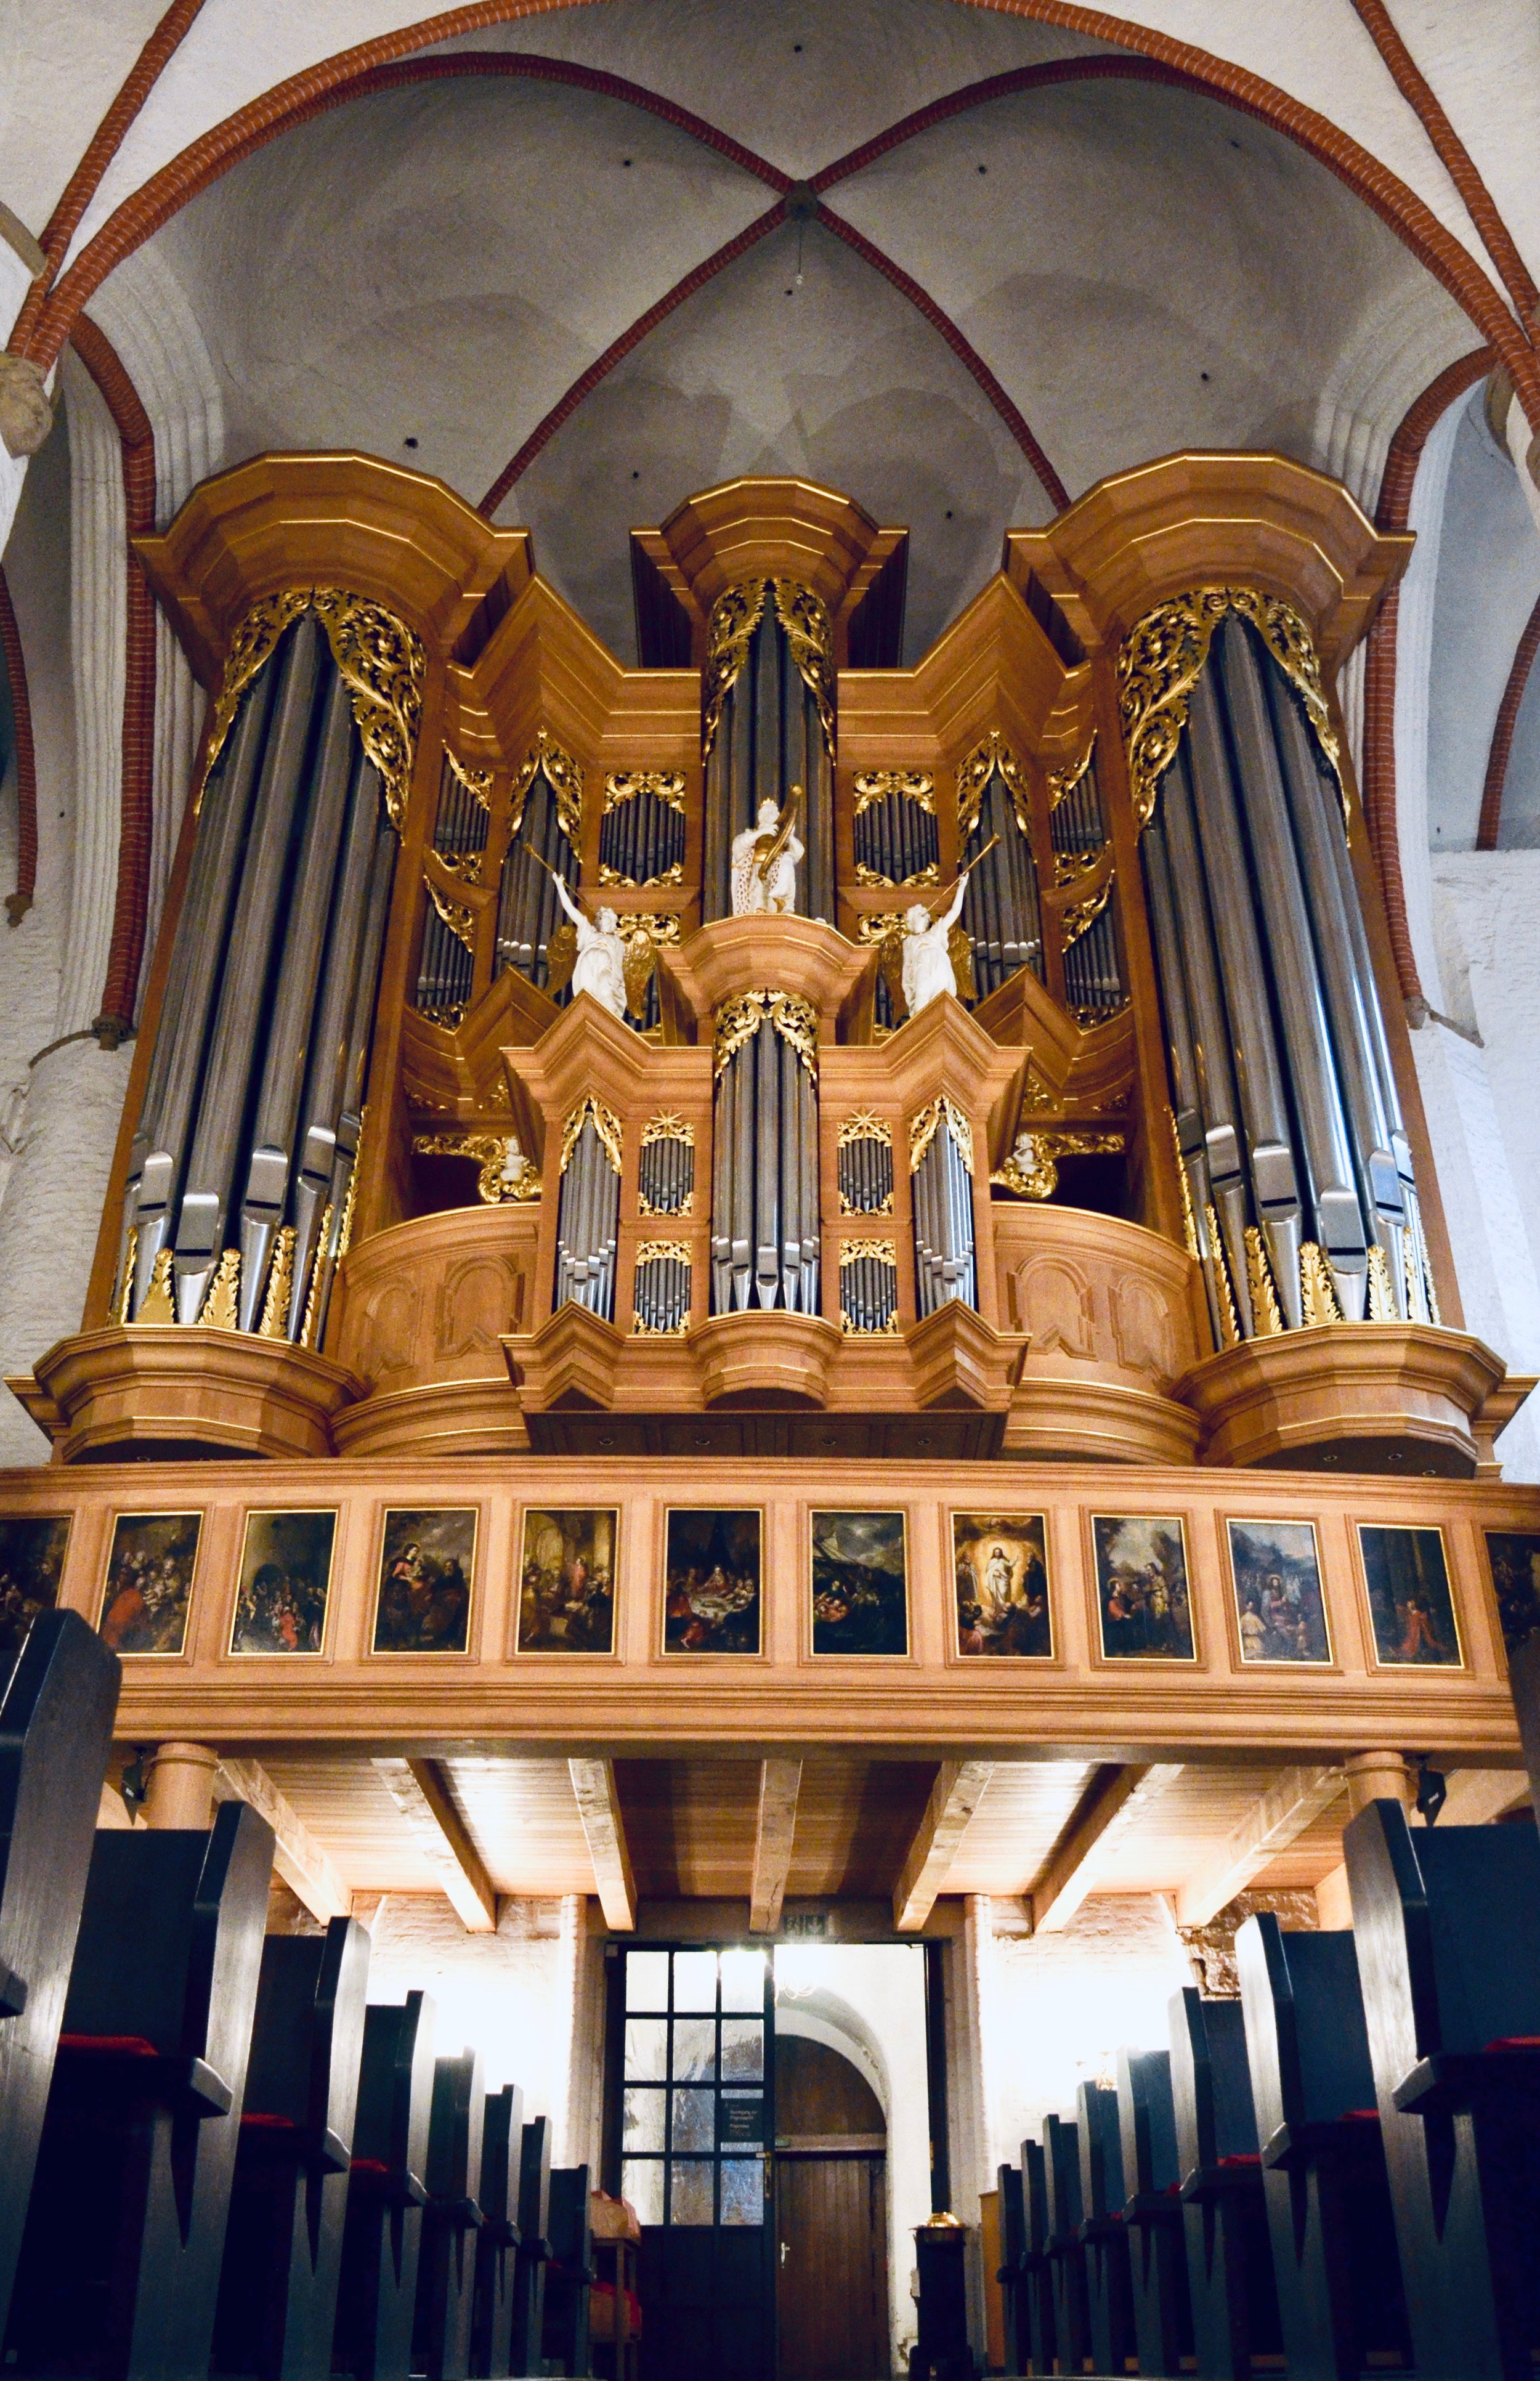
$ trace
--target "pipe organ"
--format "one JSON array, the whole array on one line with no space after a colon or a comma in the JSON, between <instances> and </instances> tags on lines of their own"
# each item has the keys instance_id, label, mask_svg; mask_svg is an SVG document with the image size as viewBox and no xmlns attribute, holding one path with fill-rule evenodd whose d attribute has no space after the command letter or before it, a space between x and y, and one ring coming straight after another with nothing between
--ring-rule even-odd
<instances>
[{"instance_id":1,"label":"pipe organ","mask_svg":"<svg viewBox=\"0 0 1540 2381\"><path fill-rule=\"evenodd\" d=\"M1046 529L1009 534L1003 568L926 655L895 652L906 537L811 482L742 480L703 494L632 541L643 666L623 668L533 572L522 532L492 530L434 484L349 458L268 458L209 484L141 555L213 693L209 756L146 1021L93 1321L221 1330L326 1361L352 1447L392 1447L397 1398L434 1381L449 1446L644 1444L649 1412L722 1416L816 1413L828 1447L922 1412L934 1447L1151 1460L1330 1460L1347 1431L1355 1458L1469 1469L1489 1376L1439 1307L1442 1239L1399 1016L1377 993L1383 937L1331 681L1405 557L1333 484L1275 458L1184 457L1097 488ZM477 1294L501 1305L462 1330L451 1220L479 1208ZM336 592L335 519L351 513L353 592ZM1399 1384L1412 1347L1430 1385L1412 1420ZM430 1320L453 1357L413 1353ZM260 481L262 528L238 509Z\"/></svg>"}]
</instances>

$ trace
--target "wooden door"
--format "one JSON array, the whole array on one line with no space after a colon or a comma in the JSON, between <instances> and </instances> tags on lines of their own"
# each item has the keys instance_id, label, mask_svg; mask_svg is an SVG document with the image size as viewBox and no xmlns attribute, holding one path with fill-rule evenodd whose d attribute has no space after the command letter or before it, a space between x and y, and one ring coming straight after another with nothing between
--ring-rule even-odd
<instances>
[{"instance_id":1,"label":"wooden door","mask_svg":"<svg viewBox=\"0 0 1540 2381\"><path fill-rule=\"evenodd\" d=\"M881 2154L782 2154L776 2160L776 2239L779 2381L886 2381L890 2369L886 2214L886 2156Z\"/></svg>"}]
</instances>

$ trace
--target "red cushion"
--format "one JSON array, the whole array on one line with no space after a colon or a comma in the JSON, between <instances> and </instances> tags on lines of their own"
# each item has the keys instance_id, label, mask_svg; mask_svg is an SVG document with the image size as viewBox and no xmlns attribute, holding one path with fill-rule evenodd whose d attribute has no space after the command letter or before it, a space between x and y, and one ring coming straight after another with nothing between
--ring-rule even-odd
<instances>
[{"instance_id":1,"label":"red cushion","mask_svg":"<svg viewBox=\"0 0 1540 2381\"><path fill-rule=\"evenodd\" d=\"M1234 2154L1221 2158L1218 2162L1221 2167L1249 2167L1261 2165L1260 2154Z\"/></svg>"},{"instance_id":2,"label":"red cushion","mask_svg":"<svg viewBox=\"0 0 1540 2381\"><path fill-rule=\"evenodd\" d=\"M57 2048L67 2052L152 2058L158 2057L160 2054L153 2044L145 2038L134 2035L96 2035L60 2033Z\"/></svg>"},{"instance_id":3,"label":"red cushion","mask_svg":"<svg viewBox=\"0 0 1540 2381\"><path fill-rule=\"evenodd\" d=\"M243 2114L240 2121L243 2126L292 2131L299 2129L291 2118L276 2114L254 2111Z\"/></svg>"},{"instance_id":4,"label":"red cushion","mask_svg":"<svg viewBox=\"0 0 1540 2381\"><path fill-rule=\"evenodd\" d=\"M1488 2053L1519 2050L1540 2049L1540 2036L1497 2038L1484 2045L1484 2050Z\"/></svg>"}]
</instances>

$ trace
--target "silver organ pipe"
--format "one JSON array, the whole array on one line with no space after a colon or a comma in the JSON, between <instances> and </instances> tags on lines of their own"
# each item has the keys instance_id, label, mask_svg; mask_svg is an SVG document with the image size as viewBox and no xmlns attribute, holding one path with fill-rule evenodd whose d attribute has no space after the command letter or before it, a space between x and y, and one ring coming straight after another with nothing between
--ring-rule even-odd
<instances>
[{"instance_id":1,"label":"silver organ pipe","mask_svg":"<svg viewBox=\"0 0 1540 2381\"><path fill-rule=\"evenodd\" d=\"M783 805L794 783L804 788L802 823L797 831L806 849L797 873L798 912L834 922L835 897L832 710L821 708L818 689L832 687L832 637L825 608L808 592L784 580L748 582L718 601L710 631L725 686L705 753L706 836L703 914L707 921L731 915L730 854L733 836L754 824L762 801ZM723 625L752 610L758 604L753 628L728 641Z\"/></svg>"},{"instance_id":2,"label":"silver organ pipe","mask_svg":"<svg viewBox=\"0 0 1540 2381\"><path fill-rule=\"evenodd\" d=\"M853 853L858 873L864 870L872 879L896 885L911 883L939 868L939 836L935 812L914 794L893 785L862 801L862 788L858 780L858 806L852 822Z\"/></svg>"},{"instance_id":3,"label":"silver organ pipe","mask_svg":"<svg viewBox=\"0 0 1540 2381\"><path fill-rule=\"evenodd\" d=\"M898 1330L898 1275L895 1245L890 1241L862 1240L845 1243L841 1250L839 1270L841 1325L849 1336L894 1335Z\"/></svg>"},{"instance_id":4,"label":"silver organ pipe","mask_svg":"<svg viewBox=\"0 0 1540 2381\"><path fill-rule=\"evenodd\" d=\"M620 1129L615 1117L592 1097L569 1119L565 1136L558 1209L556 1305L573 1300L606 1321L613 1322L620 1191Z\"/></svg>"},{"instance_id":5,"label":"silver organ pipe","mask_svg":"<svg viewBox=\"0 0 1540 2381\"><path fill-rule=\"evenodd\" d=\"M1014 801L1002 772L996 767L988 777L974 826L963 851L964 864L997 836L998 842L969 877L960 920L971 945L976 992L981 1001L1023 966L1044 979L1041 914L1037 872L1031 847L1019 824Z\"/></svg>"},{"instance_id":6,"label":"silver organ pipe","mask_svg":"<svg viewBox=\"0 0 1540 2381\"><path fill-rule=\"evenodd\" d=\"M1214 631L1207 663L1189 699L1186 736L1161 780L1156 814L1141 849L1164 1013L1177 1132L1215 1314L1228 1289L1244 1335L1328 1319L1430 1319L1433 1314L1410 1159L1342 820L1341 801L1293 686L1248 621L1233 610ZM1221 1281L1204 1217L1213 1205L1229 1278Z\"/></svg>"},{"instance_id":7,"label":"silver organ pipe","mask_svg":"<svg viewBox=\"0 0 1540 2381\"><path fill-rule=\"evenodd\" d=\"M911 1126L914 1243L918 1311L923 1318L954 1298L972 1307L977 1306L972 1134L967 1121L942 1094Z\"/></svg>"},{"instance_id":8,"label":"silver organ pipe","mask_svg":"<svg viewBox=\"0 0 1540 2381\"><path fill-rule=\"evenodd\" d=\"M779 993L752 991L724 1005L716 1019L712 1248L712 1313L757 1308L817 1313L819 1305L818 1128L814 1016L804 1002Z\"/></svg>"},{"instance_id":9,"label":"silver organ pipe","mask_svg":"<svg viewBox=\"0 0 1540 2381\"><path fill-rule=\"evenodd\" d=\"M362 751L349 682L337 668L318 614L308 612L288 628L247 689L202 799L189 881L135 1143L144 1154L128 1191L139 1239L123 1312L137 1317L155 1283L158 1259L176 1260L166 1289L169 1312L182 1324L202 1320L216 1274L221 1288L205 1319L297 1337L306 1314L309 1253L318 1237L317 1205L331 1211L334 1255L342 1231L336 1154L346 1141L351 1168L397 840L383 812L381 778Z\"/></svg>"},{"instance_id":10,"label":"silver organ pipe","mask_svg":"<svg viewBox=\"0 0 1540 2381\"><path fill-rule=\"evenodd\" d=\"M562 826L556 799L544 768L535 773L527 793L518 828L504 858L499 886L495 975L511 967L543 990L547 983L547 946L552 934L564 919L549 872L559 874L570 891L576 892L581 862ZM564 987L557 1003L564 1006L571 993Z\"/></svg>"},{"instance_id":11,"label":"silver organ pipe","mask_svg":"<svg viewBox=\"0 0 1540 2381\"><path fill-rule=\"evenodd\" d=\"M687 840L682 776L654 777L644 775L610 780L600 832L599 857L602 882L629 886L646 886L681 880Z\"/></svg>"}]
</instances>

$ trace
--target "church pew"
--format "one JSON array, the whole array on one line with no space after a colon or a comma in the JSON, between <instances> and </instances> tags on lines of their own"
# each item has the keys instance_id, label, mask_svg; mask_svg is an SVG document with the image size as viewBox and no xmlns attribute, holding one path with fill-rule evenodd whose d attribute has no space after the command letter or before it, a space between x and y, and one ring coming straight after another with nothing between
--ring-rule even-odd
<instances>
[{"instance_id":1,"label":"church pew","mask_svg":"<svg viewBox=\"0 0 1540 2381\"><path fill-rule=\"evenodd\" d=\"M1179 2199L1180 2172L1168 2052L1119 2052L1118 2095L1125 2190L1124 2216L1130 2240L1131 2291L1139 2367L1143 2375L1176 2376L1193 2353L1192 2318L1187 2267L1184 2216Z\"/></svg>"},{"instance_id":2,"label":"church pew","mask_svg":"<svg viewBox=\"0 0 1540 2381\"><path fill-rule=\"evenodd\" d=\"M507 2381L514 2313L514 2270L519 2238L518 2216L519 2164L523 2129L523 2093L512 2084L486 2096L483 2119L480 2198L483 2221L477 2237L475 2296L471 2335L471 2371L476 2381Z\"/></svg>"},{"instance_id":3,"label":"church pew","mask_svg":"<svg viewBox=\"0 0 1540 2381\"><path fill-rule=\"evenodd\" d=\"M437 2057L434 2067L414 2327L413 2373L425 2375L428 2381L468 2381L477 2253L483 2213L479 2201L485 2105L479 2052L467 2049L457 2056Z\"/></svg>"},{"instance_id":4,"label":"church pew","mask_svg":"<svg viewBox=\"0 0 1540 2381\"><path fill-rule=\"evenodd\" d=\"M551 2171L548 2231L551 2254L545 2269L543 2351L547 2366L573 2376L591 2374L590 2323L591 2289L597 2274L593 2256L589 2167L585 2165Z\"/></svg>"},{"instance_id":5,"label":"church pew","mask_svg":"<svg viewBox=\"0 0 1540 2381\"><path fill-rule=\"evenodd\" d=\"M1002 2294L1005 2372L1014 2375L1025 2374L1031 2362L1030 2324L1027 2318L1027 2279L1023 2265L1026 2250L1026 2215L1023 2179L1020 2168L1001 2164L996 2175L1000 2259L996 2277Z\"/></svg>"},{"instance_id":6,"label":"church pew","mask_svg":"<svg viewBox=\"0 0 1540 2381\"><path fill-rule=\"evenodd\" d=\"M1268 1911L1247 1920L1235 1937L1250 2068L1283 2338L1290 2381L1354 2381L1370 2361L1411 2363L1405 2302L1352 1935L1345 1932L1286 1933Z\"/></svg>"},{"instance_id":7,"label":"church pew","mask_svg":"<svg viewBox=\"0 0 1540 2381\"><path fill-rule=\"evenodd\" d=\"M210 1831L98 1831L95 1839L11 2309L6 2355L22 2373L165 2377L202 2374L209 2363L263 1948L274 1841L271 1827L243 1803L222 1805Z\"/></svg>"},{"instance_id":8,"label":"church pew","mask_svg":"<svg viewBox=\"0 0 1540 2381\"><path fill-rule=\"evenodd\" d=\"M1412 1830L1398 1801L1375 1801L1351 1822L1343 1836L1366 2023L1419 2381L1527 2381L1540 2339L1540 1842L1529 1823Z\"/></svg>"},{"instance_id":9,"label":"church pew","mask_svg":"<svg viewBox=\"0 0 1540 2381\"><path fill-rule=\"evenodd\" d=\"M324 2381L330 2371L363 2034L370 1944L364 1930L350 1919L336 1918L322 1937L268 1936L263 1948L214 2330L214 2368L223 2375L257 2375L260 2381Z\"/></svg>"},{"instance_id":10,"label":"church pew","mask_svg":"<svg viewBox=\"0 0 1540 2381\"><path fill-rule=\"evenodd\" d=\"M1117 2091L1082 2082L1076 2095L1082 2218L1078 2234L1084 2249L1092 2358L1097 2374L1121 2374L1136 2349L1132 2309L1130 2245L1122 2214L1125 2198Z\"/></svg>"},{"instance_id":11,"label":"church pew","mask_svg":"<svg viewBox=\"0 0 1540 2381\"><path fill-rule=\"evenodd\" d=\"M549 2228L551 2169L551 2129L549 2118L540 2117L524 2123L519 2152L518 2220L520 2238L515 2263L514 2305L510 2370L515 2376L537 2375L543 2371L543 2330L545 2264L550 2254Z\"/></svg>"},{"instance_id":12,"label":"church pew","mask_svg":"<svg viewBox=\"0 0 1540 2381\"><path fill-rule=\"evenodd\" d=\"M1509 1684L1519 1722L1534 1810L1540 1821L1540 1629L1510 1649L1508 1655Z\"/></svg>"},{"instance_id":13,"label":"church pew","mask_svg":"<svg viewBox=\"0 0 1540 2381\"><path fill-rule=\"evenodd\" d=\"M1235 2001L1206 2001L1190 1986L1170 2002L1171 2070L1197 2370L1202 2381L1248 2381L1255 2358L1280 2354L1281 2335L1241 2004Z\"/></svg>"},{"instance_id":14,"label":"church pew","mask_svg":"<svg viewBox=\"0 0 1540 2381\"><path fill-rule=\"evenodd\" d=\"M410 2364L434 2075L434 2004L423 1993L412 1991L402 2005L374 2005L366 2011L351 2167L349 2173L333 2368L362 2381L407 2381Z\"/></svg>"},{"instance_id":15,"label":"church pew","mask_svg":"<svg viewBox=\"0 0 1540 2381\"><path fill-rule=\"evenodd\" d=\"M1057 2349L1061 2370L1081 2373L1091 2351L1085 2253L1079 2237L1082 2215L1077 2126L1052 2113L1044 2118L1043 2138L1049 2228L1046 2245L1052 2271Z\"/></svg>"},{"instance_id":16,"label":"church pew","mask_svg":"<svg viewBox=\"0 0 1540 2381\"><path fill-rule=\"evenodd\" d=\"M34 1619L0 1700L0 2334L5 2329L76 1944L121 1675L119 1660L78 1614L55 1609Z\"/></svg>"},{"instance_id":17,"label":"church pew","mask_svg":"<svg viewBox=\"0 0 1540 2381\"><path fill-rule=\"evenodd\" d=\"M1050 2225L1048 2206L1045 2155L1041 2143L1025 2139L1021 2144L1021 2167L1026 2215L1026 2244L1022 2259L1031 2369L1035 2375L1050 2375L1055 2371L1057 2350L1052 2265L1046 2250Z\"/></svg>"}]
</instances>

